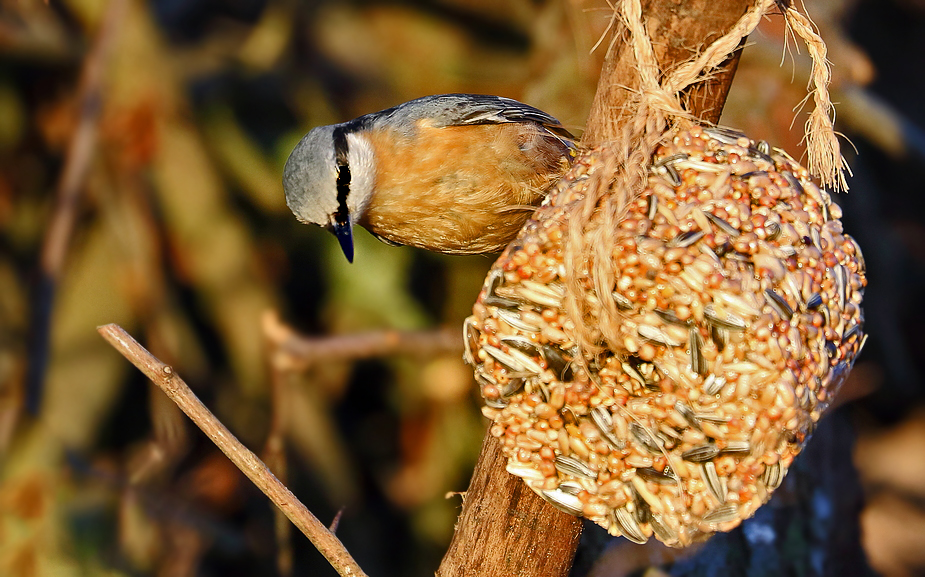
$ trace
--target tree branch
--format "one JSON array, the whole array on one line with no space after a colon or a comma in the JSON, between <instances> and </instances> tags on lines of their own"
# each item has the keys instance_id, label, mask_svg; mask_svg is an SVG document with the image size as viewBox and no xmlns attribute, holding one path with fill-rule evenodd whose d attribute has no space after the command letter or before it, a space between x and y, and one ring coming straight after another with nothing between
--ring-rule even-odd
<instances>
[{"instance_id":1,"label":"tree branch","mask_svg":"<svg viewBox=\"0 0 925 577\"><path fill-rule=\"evenodd\" d=\"M486 436L450 547L437 572L438 577L452 577L472 575L517 575L521 577L563 577L568 575L579 539L582 526L578 518L562 513L540 498L519 479L506 472L507 458L502 454L499 440ZM681 4L671 0L647 0L642 3L649 32L661 69L668 70L692 58L698 49L721 36L737 22L751 4L745 0L689 0ZM625 116L635 114L635 110L623 110L636 82L635 61L630 48L619 42L625 31L621 25L614 32L616 40L605 62L583 142L592 145L608 140L619 133L619 127ZM710 121L718 120L739 58L737 51L706 84L696 85L687 95L691 113Z\"/></svg>"},{"instance_id":2,"label":"tree branch","mask_svg":"<svg viewBox=\"0 0 925 577\"><path fill-rule=\"evenodd\" d=\"M151 354L118 325L110 324L97 328L100 335L166 393L180 408L218 447L292 522L307 537L338 572L342 577L362 577L366 575L335 535L330 531L305 507L286 486L279 481L261 460L244 446L202 403L170 366L165 364Z\"/></svg>"}]
</instances>

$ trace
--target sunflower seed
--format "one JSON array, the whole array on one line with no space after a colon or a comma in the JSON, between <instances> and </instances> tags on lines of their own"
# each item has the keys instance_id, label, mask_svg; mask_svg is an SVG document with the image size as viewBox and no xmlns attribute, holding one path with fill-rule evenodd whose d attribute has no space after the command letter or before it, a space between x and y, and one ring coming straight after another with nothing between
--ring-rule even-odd
<instances>
[{"instance_id":1,"label":"sunflower seed","mask_svg":"<svg viewBox=\"0 0 925 577\"><path fill-rule=\"evenodd\" d=\"M675 163L679 161L687 159L690 155L683 153L678 153L660 159L653 163L653 166L657 167L661 167L666 165Z\"/></svg>"},{"instance_id":2,"label":"sunflower seed","mask_svg":"<svg viewBox=\"0 0 925 577\"><path fill-rule=\"evenodd\" d=\"M474 325L476 321L475 317L469 317L464 321L463 328L464 360L469 365L476 365L476 361L473 352L478 346L479 338L478 331Z\"/></svg>"},{"instance_id":3,"label":"sunflower seed","mask_svg":"<svg viewBox=\"0 0 925 577\"><path fill-rule=\"evenodd\" d=\"M482 346L482 350L499 362L515 372L530 372L527 367L512 355L504 352L496 347L487 344ZM541 368L540 371L532 371L535 372L541 372Z\"/></svg>"},{"instance_id":4,"label":"sunflower seed","mask_svg":"<svg viewBox=\"0 0 925 577\"><path fill-rule=\"evenodd\" d=\"M658 199L655 194L650 194L647 200L647 216L648 220L653 221L655 218L657 210Z\"/></svg>"},{"instance_id":5,"label":"sunflower seed","mask_svg":"<svg viewBox=\"0 0 925 577\"><path fill-rule=\"evenodd\" d=\"M680 401L677 401L674 406L675 411L692 427L698 430L702 429L692 409L690 409L687 405Z\"/></svg>"},{"instance_id":6,"label":"sunflower seed","mask_svg":"<svg viewBox=\"0 0 925 577\"><path fill-rule=\"evenodd\" d=\"M510 348L515 348L523 353L535 356L539 356L539 347L536 343L525 337L518 335L504 335L499 338L499 340Z\"/></svg>"},{"instance_id":7,"label":"sunflower seed","mask_svg":"<svg viewBox=\"0 0 925 577\"><path fill-rule=\"evenodd\" d=\"M578 497L562 490L555 489L553 490L545 490L541 492L541 496L558 509L568 514L575 516L583 516L583 503Z\"/></svg>"},{"instance_id":8,"label":"sunflower seed","mask_svg":"<svg viewBox=\"0 0 925 577\"><path fill-rule=\"evenodd\" d=\"M630 430L636 441L650 452L654 454L661 454L662 448L647 430L642 426L634 422L630 424Z\"/></svg>"},{"instance_id":9,"label":"sunflower seed","mask_svg":"<svg viewBox=\"0 0 925 577\"><path fill-rule=\"evenodd\" d=\"M689 339L691 366L692 371L702 376L707 375L709 371L708 365L702 353L702 346L703 348L702 338L697 328L692 327L689 332Z\"/></svg>"},{"instance_id":10,"label":"sunflower seed","mask_svg":"<svg viewBox=\"0 0 925 577\"><path fill-rule=\"evenodd\" d=\"M536 333L541 331L540 327L533 325L522 320L520 313L505 309L498 309L497 314L499 319L500 319L512 327L527 332Z\"/></svg>"},{"instance_id":11,"label":"sunflower seed","mask_svg":"<svg viewBox=\"0 0 925 577\"><path fill-rule=\"evenodd\" d=\"M618 308L625 311L633 308L633 303L628 299L617 291L612 292L612 296Z\"/></svg>"},{"instance_id":12,"label":"sunflower seed","mask_svg":"<svg viewBox=\"0 0 925 577\"><path fill-rule=\"evenodd\" d=\"M738 518L738 505L734 503L728 503L710 511L702 517L702 522L720 524L734 520Z\"/></svg>"},{"instance_id":13,"label":"sunflower seed","mask_svg":"<svg viewBox=\"0 0 925 577\"><path fill-rule=\"evenodd\" d=\"M765 229L767 232L767 237L766 237L768 241L774 241L781 235L782 229L780 225L776 222L772 221L765 222Z\"/></svg>"},{"instance_id":14,"label":"sunflower seed","mask_svg":"<svg viewBox=\"0 0 925 577\"><path fill-rule=\"evenodd\" d=\"M714 325L720 328L733 331L743 331L747 329L748 325L745 319L729 312L718 313L714 304L710 303L704 307L703 312L705 318Z\"/></svg>"},{"instance_id":15,"label":"sunflower seed","mask_svg":"<svg viewBox=\"0 0 925 577\"><path fill-rule=\"evenodd\" d=\"M705 216L718 228L729 236L734 238L739 236L740 231L724 220L709 212L704 212Z\"/></svg>"},{"instance_id":16,"label":"sunflower seed","mask_svg":"<svg viewBox=\"0 0 925 577\"><path fill-rule=\"evenodd\" d=\"M667 164L657 169L657 173L659 173L667 179L673 187L677 187L681 185L682 181L679 173L676 167L671 164Z\"/></svg>"},{"instance_id":17,"label":"sunflower seed","mask_svg":"<svg viewBox=\"0 0 925 577\"><path fill-rule=\"evenodd\" d=\"M821 293L813 293L806 302L805 308L809 311L814 310L823 304L823 299Z\"/></svg>"},{"instance_id":18,"label":"sunflower seed","mask_svg":"<svg viewBox=\"0 0 925 577\"><path fill-rule=\"evenodd\" d=\"M790 187L799 195L803 195L805 193L802 185L795 175L788 171L782 171L781 174L787 182Z\"/></svg>"},{"instance_id":19,"label":"sunflower seed","mask_svg":"<svg viewBox=\"0 0 925 577\"><path fill-rule=\"evenodd\" d=\"M839 309L844 310L846 302L846 291L848 283L847 280L847 270L841 265L835 265L833 268L833 273L835 278Z\"/></svg>"},{"instance_id":20,"label":"sunflower seed","mask_svg":"<svg viewBox=\"0 0 925 577\"><path fill-rule=\"evenodd\" d=\"M767 304L775 311L782 320L788 320L792 319L794 313L793 311L785 299L771 289L765 289L764 292Z\"/></svg>"},{"instance_id":21,"label":"sunflower seed","mask_svg":"<svg viewBox=\"0 0 925 577\"><path fill-rule=\"evenodd\" d=\"M519 301L495 294L491 293L486 296L483 300L483 303L488 306L497 307L499 312L504 311L507 309L517 309L521 304Z\"/></svg>"},{"instance_id":22,"label":"sunflower seed","mask_svg":"<svg viewBox=\"0 0 925 577\"><path fill-rule=\"evenodd\" d=\"M648 521L650 517L650 506L645 497L646 495L655 502L658 500L645 488L645 482L635 476L632 480L632 485L634 488L634 518L640 526Z\"/></svg>"},{"instance_id":23,"label":"sunflower seed","mask_svg":"<svg viewBox=\"0 0 925 577\"><path fill-rule=\"evenodd\" d=\"M723 489L718 476L715 465L712 461L708 461L700 465L701 475L710 492L721 505L725 502L725 492Z\"/></svg>"},{"instance_id":24,"label":"sunflower seed","mask_svg":"<svg viewBox=\"0 0 925 577\"><path fill-rule=\"evenodd\" d=\"M842 338L842 342L847 342L858 335L861 331L861 328L859 324L854 324L844 335Z\"/></svg>"},{"instance_id":25,"label":"sunflower seed","mask_svg":"<svg viewBox=\"0 0 925 577\"><path fill-rule=\"evenodd\" d=\"M678 534L665 523L660 515L652 514L649 520L649 523L657 537L663 542L667 544L675 542L678 538Z\"/></svg>"},{"instance_id":26,"label":"sunflower seed","mask_svg":"<svg viewBox=\"0 0 925 577\"><path fill-rule=\"evenodd\" d=\"M667 246L672 247L684 248L692 245L701 239L706 233L702 230L690 230L692 231L683 232L679 234L667 243Z\"/></svg>"},{"instance_id":27,"label":"sunflower seed","mask_svg":"<svg viewBox=\"0 0 925 577\"><path fill-rule=\"evenodd\" d=\"M730 144L734 145L738 144L741 139L747 139L747 135L746 135L740 131L724 126L716 126L714 127L704 127L703 132L724 144Z\"/></svg>"},{"instance_id":28,"label":"sunflower seed","mask_svg":"<svg viewBox=\"0 0 925 577\"><path fill-rule=\"evenodd\" d=\"M726 386L726 378L722 376L718 376L711 374L706 377L703 386L703 390L705 394L710 395L718 394Z\"/></svg>"},{"instance_id":29,"label":"sunflower seed","mask_svg":"<svg viewBox=\"0 0 925 577\"><path fill-rule=\"evenodd\" d=\"M625 508L622 507L614 510L612 515L614 523L621 534L629 540L637 544L643 544L647 542L647 538L635 520L633 515Z\"/></svg>"},{"instance_id":30,"label":"sunflower seed","mask_svg":"<svg viewBox=\"0 0 925 577\"><path fill-rule=\"evenodd\" d=\"M556 469L563 473L577 477L593 480L597 480L597 474L587 465L582 461L578 459L558 454L555 458L555 465Z\"/></svg>"},{"instance_id":31,"label":"sunflower seed","mask_svg":"<svg viewBox=\"0 0 925 577\"><path fill-rule=\"evenodd\" d=\"M497 409L503 409L509 405L508 401L501 399L485 399L484 401L486 406L490 408Z\"/></svg>"},{"instance_id":32,"label":"sunflower seed","mask_svg":"<svg viewBox=\"0 0 925 577\"><path fill-rule=\"evenodd\" d=\"M570 362L566 359L561 350L555 347L544 344L541 350L543 358L545 359L548 367L558 378L564 382L571 381L573 376Z\"/></svg>"},{"instance_id":33,"label":"sunflower seed","mask_svg":"<svg viewBox=\"0 0 925 577\"><path fill-rule=\"evenodd\" d=\"M654 313L663 320L667 323L673 324L681 326L688 326L691 324L690 321L683 321L677 317L676 313L672 310L668 309L654 309Z\"/></svg>"},{"instance_id":34,"label":"sunflower seed","mask_svg":"<svg viewBox=\"0 0 925 577\"><path fill-rule=\"evenodd\" d=\"M760 177L764 176L765 177L769 176L768 172L764 170L756 170L748 172L738 175L743 181L747 182L751 179L756 177Z\"/></svg>"},{"instance_id":35,"label":"sunflower seed","mask_svg":"<svg viewBox=\"0 0 925 577\"><path fill-rule=\"evenodd\" d=\"M716 344L719 352L723 352L727 345L729 340L729 332L727 329L711 324L710 327L712 341Z\"/></svg>"},{"instance_id":36,"label":"sunflower seed","mask_svg":"<svg viewBox=\"0 0 925 577\"><path fill-rule=\"evenodd\" d=\"M681 456L684 460L692 462L702 462L709 461L716 457L719 453L719 450L715 444L711 443L707 443L693 447L683 452Z\"/></svg>"},{"instance_id":37,"label":"sunflower seed","mask_svg":"<svg viewBox=\"0 0 925 577\"><path fill-rule=\"evenodd\" d=\"M751 445L749 441L739 440L731 440L726 442L725 447L720 451L722 454L735 453L749 453L751 449Z\"/></svg>"},{"instance_id":38,"label":"sunflower seed","mask_svg":"<svg viewBox=\"0 0 925 577\"><path fill-rule=\"evenodd\" d=\"M659 329L650 325L641 324L637 328L637 332L641 337L666 346L676 347L680 346L683 342L673 339L662 330Z\"/></svg>"},{"instance_id":39,"label":"sunflower seed","mask_svg":"<svg viewBox=\"0 0 925 577\"><path fill-rule=\"evenodd\" d=\"M731 419L731 417L708 413L696 413L696 418L700 420L718 424L723 424L728 423Z\"/></svg>"},{"instance_id":40,"label":"sunflower seed","mask_svg":"<svg viewBox=\"0 0 925 577\"><path fill-rule=\"evenodd\" d=\"M767 465L762 476L762 481L769 491L773 491L779 487L783 478L783 472L780 463L778 462L771 465Z\"/></svg>"},{"instance_id":41,"label":"sunflower seed","mask_svg":"<svg viewBox=\"0 0 925 577\"><path fill-rule=\"evenodd\" d=\"M501 270L491 272L488 278L488 289L487 294L483 301L484 305L497 307L501 310L506 309L517 309L520 304L518 301L502 296L497 295L496 292L503 280L503 274Z\"/></svg>"},{"instance_id":42,"label":"sunflower seed","mask_svg":"<svg viewBox=\"0 0 925 577\"><path fill-rule=\"evenodd\" d=\"M636 474L644 480L663 485L666 484L675 484L678 480L677 476L672 474L666 474L651 467L636 468ZM665 471L671 471L667 467Z\"/></svg>"},{"instance_id":43,"label":"sunflower seed","mask_svg":"<svg viewBox=\"0 0 925 577\"><path fill-rule=\"evenodd\" d=\"M524 378L516 377L510 379L501 389L500 393L502 397L509 397L514 395L520 391L524 386L525 382Z\"/></svg>"},{"instance_id":44,"label":"sunflower seed","mask_svg":"<svg viewBox=\"0 0 925 577\"><path fill-rule=\"evenodd\" d=\"M622 450L625 446L625 442L617 437L614 433L613 420L610 412L604 408L599 406L593 408L590 413L592 422L596 425L607 442L612 446L618 450Z\"/></svg>"}]
</instances>

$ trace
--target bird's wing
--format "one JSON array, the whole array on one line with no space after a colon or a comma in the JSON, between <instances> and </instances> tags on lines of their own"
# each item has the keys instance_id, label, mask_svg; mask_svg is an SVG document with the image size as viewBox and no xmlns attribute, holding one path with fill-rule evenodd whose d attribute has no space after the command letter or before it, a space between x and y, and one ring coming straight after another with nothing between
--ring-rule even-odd
<instances>
[{"instance_id":1,"label":"bird's wing","mask_svg":"<svg viewBox=\"0 0 925 577\"><path fill-rule=\"evenodd\" d=\"M436 128L451 126L526 122L533 122L549 127L562 127L556 118L541 110L509 98L489 95L465 94L446 94L426 97L408 102L383 112L383 116L388 116L392 125L423 123Z\"/></svg>"}]
</instances>

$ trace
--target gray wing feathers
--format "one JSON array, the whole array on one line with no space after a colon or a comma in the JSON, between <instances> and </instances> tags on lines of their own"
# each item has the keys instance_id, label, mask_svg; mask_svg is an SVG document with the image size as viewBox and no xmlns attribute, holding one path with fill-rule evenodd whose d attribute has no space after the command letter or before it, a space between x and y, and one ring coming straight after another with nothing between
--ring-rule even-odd
<instances>
[{"instance_id":1,"label":"gray wing feathers","mask_svg":"<svg viewBox=\"0 0 925 577\"><path fill-rule=\"evenodd\" d=\"M512 99L497 96L461 94L445 94L447 95L428 96L402 104L388 111L383 111L382 119L388 118L391 125L406 123L410 124L423 119L428 119L433 127L438 127L519 122L533 122L544 125L561 125L556 118L540 110Z\"/></svg>"}]
</instances>

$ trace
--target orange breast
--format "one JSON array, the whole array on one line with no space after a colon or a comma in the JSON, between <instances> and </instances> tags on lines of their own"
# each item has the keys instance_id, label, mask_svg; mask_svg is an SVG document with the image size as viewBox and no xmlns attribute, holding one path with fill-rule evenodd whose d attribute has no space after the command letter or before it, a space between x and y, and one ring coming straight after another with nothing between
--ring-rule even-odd
<instances>
[{"instance_id":1,"label":"orange breast","mask_svg":"<svg viewBox=\"0 0 925 577\"><path fill-rule=\"evenodd\" d=\"M372 201L361 223L373 232L395 242L441 252L459 254L498 252L514 237L536 205L543 199L545 187L567 167L566 146L534 124L503 124L436 128L420 127L418 137L409 142L394 133L377 133L370 138L376 152L377 171Z\"/></svg>"}]
</instances>

